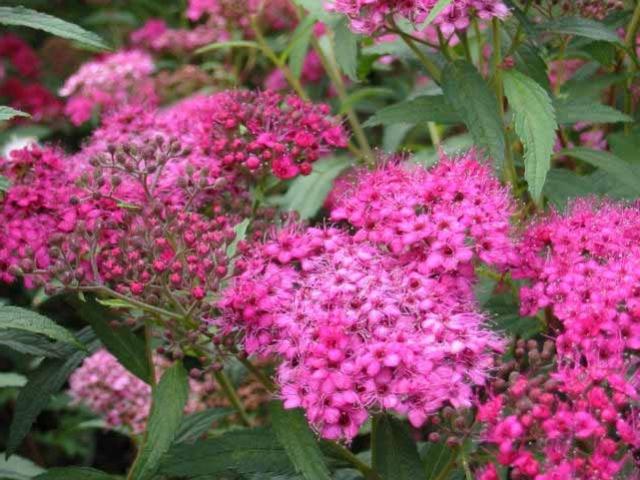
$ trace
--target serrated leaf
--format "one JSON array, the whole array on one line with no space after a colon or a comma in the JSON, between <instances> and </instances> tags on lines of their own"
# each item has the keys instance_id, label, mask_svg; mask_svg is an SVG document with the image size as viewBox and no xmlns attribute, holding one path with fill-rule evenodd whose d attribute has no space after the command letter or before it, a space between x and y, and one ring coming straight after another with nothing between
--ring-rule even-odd
<instances>
[{"instance_id":1,"label":"serrated leaf","mask_svg":"<svg viewBox=\"0 0 640 480\"><path fill-rule=\"evenodd\" d=\"M115 480L121 478L121 477L111 475L96 469L85 467L65 467L61 468L54 468L47 471L47 472L37 476L32 480Z\"/></svg>"},{"instance_id":2,"label":"serrated leaf","mask_svg":"<svg viewBox=\"0 0 640 480\"><path fill-rule=\"evenodd\" d=\"M557 153L558 156L569 156L585 162L608 173L620 183L631 189L636 195L640 195L640 173L631 165L610 152L595 150L583 147L570 148Z\"/></svg>"},{"instance_id":3,"label":"serrated leaf","mask_svg":"<svg viewBox=\"0 0 640 480\"><path fill-rule=\"evenodd\" d=\"M349 26L349 19L345 17L338 22L334 28L335 55L337 63L345 75L354 82L358 81L357 67L358 65L358 38L351 30Z\"/></svg>"},{"instance_id":4,"label":"serrated leaf","mask_svg":"<svg viewBox=\"0 0 640 480\"><path fill-rule=\"evenodd\" d=\"M0 106L0 122L9 120L15 117L31 117L28 113L18 110L12 108L7 106ZM1 24L1 19L0 22Z\"/></svg>"},{"instance_id":5,"label":"serrated leaf","mask_svg":"<svg viewBox=\"0 0 640 480\"><path fill-rule=\"evenodd\" d=\"M537 49L532 46L527 44L523 44L513 53L516 61L516 68L520 71L534 80L546 90L551 92L551 86L549 80L547 64L546 63Z\"/></svg>"},{"instance_id":6,"label":"serrated leaf","mask_svg":"<svg viewBox=\"0 0 640 480\"><path fill-rule=\"evenodd\" d=\"M558 123L564 125L582 122L595 123L633 122L633 118L607 105L585 101L581 101L576 98L570 101L564 100L557 100L554 102Z\"/></svg>"},{"instance_id":7,"label":"serrated leaf","mask_svg":"<svg viewBox=\"0 0 640 480\"><path fill-rule=\"evenodd\" d=\"M13 456L7 460L5 457L5 452L0 453L0 478L4 480L29 480L33 478L33 476L38 475L44 472L44 469L43 469L29 460L18 456Z\"/></svg>"},{"instance_id":8,"label":"serrated leaf","mask_svg":"<svg viewBox=\"0 0 640 480\"><path fill-rule=\"evenodd\" d=\"M84 348L82 344L71 332L57 324L48 318L30 310L12 306L2 306L0 309L0 330L7 329L20 330L44 335L52 339L73 345L79 348Z\"/></svg>"},{"instance_id":9,"label":"serrated leaf","mask_svg":"<svg viewBox=\"0 0 640 480\"><path fill-rule=\"evenodd\" d=\"M86 30L76 25L53 16L20 6L16 7L0 7L0 24L15 26L22 26L42 30L53 35L75 41L83 45L86 45L99 50L109 50L109 47L100 36L92 32Z\"/></svg>"},{"instance_id":10,"label":"serrated leaf","mask_svg":"<svg viewBox=\"0 0 640 480\"><path fill-rule=\"evenodd\" d=\"M604 24L588 18L563 16L549 22L544 23L538 26L539 31L558 34L573 35L612 43L623 44L616 32Z\"/></svg>"},{"instance_id":11,"label":"serrated leaf","mask_svg":"<svg viewBox=\"0 0 640 480\"><path fill-rule=\"evenodd\" d=\"M410 124L414 125L428 122L432 122L444 124L452 124L462 122L462 117L454 112L452 108L443 95L428 95L426 96L421 96L386 107L377 112L364 123L363 127L371 127L379 125Z\"/></svg>"},{"instance_id":12,"label":"serrated leaf","mask_svg":"<svg viewBox=\"0 0 640 480\"><path fill-rule=\"evenodd\" d=\"M504 163L505 147L504 126L499 111L498 102L494 94L476 68L470 63L463 61L457 61L448 65L443 72L443 90L446 99L453 109L462 119L474 139L475 144L493 158L497 167L501 168Z\"/></svg>"},{"instance_id":13,"label":"serrated leaf","mask_svg":"<svg viewBox=\"0 0 640 480\"><path fill-rule=\"evenodd\" d=\"M374 418L371 442L372 442L372 462L374 470L379 473L383 480L412 480L425 477L421 461L415 443L411 437L408 428L399 420L385 413Z\"/></svg>"},{"instance_id":14,"label":"serrated leaf","mask_svg":"<svg viewBox=\"0 0 640 480\"><path fill-rule=\"evenodd\" d=\"M42 410L47 406L51 396L62 388L68 377L81 363L87 352L95 351L99 344L92 330L87 327L78 334L78 339L86 345L79 351L65 344L59 346L64 354L62 359L48 359L42 362L35 371L28 376L28 383L21 389L17 399L7 444L7 455L13 454L29 431L33 423Z\"/></svg>"},{"instance_id":15,"label":"serrated leaf","mask_svg":"<svg viewBox=\"0 0 640 480\"><path fill-rule=\"evenodd\" d=\"M515 131L524 146L525 179L534 201L540 202L547 174L551 166L551 158L556 137L557 124L551 99L547 91L530 78L515 70L504 72L504 85L505 93L514 114Z\"/></svg>"},{"instance_id":16,"label":"serrated leaf","mask_svg":"<svg viewBox=\"0 0 640 480\"><path fill-rule=\"evenodd\" d=\"M453 450L442 443L427 442L429 443L424 444L421 450L421 455L425 473L425 480L437 480L453 458L454 454Z\"/></svg>"},{"instance_id":17,"label":"serrated leaf","mask_svg":"<svg viewBox=\"0 0 640 480\"><path fill-rule=\"evenodd\" d=\"M230 408L213 408L185 416L176 435L175 443L190 442L196 440L211 429L213 422L223 419L232 414L234 410Z\"/></svg>"},{"instance_id":18,"label":"serrated leaf","mask_svg":"<svg viewBox=\"0 0 640 480\"><path fill-rule=\"evenodd\" d=\"M263 427L229 431L217 437L197 442L193 444L175 444L163 459L160 473L172 477L214 477L232 473L250 476L256 474L268 474L273 476L294 474L295 470L284 449L279 443L274 433L269 429Z\"/></svg>"},{"instance_id":19,"label":"serrated leaf","mask_svg":"<svg viewBox=\"0 0 640 480\"><path fill-rule=\"evenodd\" d=\"M10 388L23 387L27 382L27 378L22 375L16 373L8 372L0 372L0 388Z\"/></svg>"},{"instance_id":20,"label":"serrated leaf","mask_svg":"<svg viewBox=\"0 0 640 480\"><path fill-rule=\"evenodd\" d=\"M279 441L283 446L296 470L306 480L330 480L331 476L323 457L315 436L309 427L308 422L302 410L298 409L290 410L285 410L279 401L270 402L269 410L271 414L273 429Z\"/></svg>"},{"instance_id":21,"label":"serrated leaf","mask_svg":"<svg viewBox=\"0 0 640 480\"><path fill-rule=\"evenodd\" d=\"M152 399L152 405L144 441L139 455L134 464L128 477L131 480L145 480L154 478L164 454L168 452L174 440L183 418L183 411L187 401L189 391L187 373L179 361L165 372L157 386L153 390Z\"/></svg>"},{"instance_id":22,"label":"serrated leaf","mask_svg":"<svg viewBox=\"0 0 640 480\"><path fill-rule=\"evenodd\" d=\"M126 369L145 382L149 384L151 369L145 350L144 341L139 338L127 327L123 326L112 328L108 323L113 317L110 311L100 306L92 296L86 296L84 302L78 299L73 301L75 307L78 312L91 326L105 347Z\"/></svg>"},{"instance_id":23,"label":"serrated leaf","mask_svg":"<svg viewBox=\"0 0 640 480\"><path fill-rule=\"evenodd\" d=\"M325 200L333 185L333 181L345 170L351 165L350 159L346 157L333 157L321 160L315 163L311 174L307 176L300 176L293 181L287 192L278 202L284 210L293 211L297 211L302 219L308 219L314 217L322 207Z\"/></svg>"},{"instance_id":24,"label":"serrated leaf","mask_svg":"<svg viewBox=\"0 0 640 480\"><path fill-rule=\"evenodd\" d=\"M60 349L58 344L52 342L44 336L18 330L8 329L6 330L0 330L0 345L4 346L20 353L35 356L41 356L53 358L60 358L63 353Z\"/></svg>"}]
</instances>

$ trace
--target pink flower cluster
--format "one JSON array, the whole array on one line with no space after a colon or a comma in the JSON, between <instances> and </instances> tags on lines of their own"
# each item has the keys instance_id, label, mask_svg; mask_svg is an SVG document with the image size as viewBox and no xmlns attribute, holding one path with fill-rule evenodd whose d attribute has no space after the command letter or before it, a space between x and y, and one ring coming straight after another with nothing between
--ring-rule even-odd
<instances>
[{"instance_id":1,"label":"pink flower cluster","mask_svg":"<svg viewBox=\"0 0 640 480\"><path fill-rule=\"evenodd\" d=\"M29 113L36 121L52 119L62 112L62 102L42 84L38 82L41 74L40 69L40 61L35 51L25 42L14 34L0 35L0 101L14 108ZM4 59L7 64L5 68Z\"/></svg>"},{"instance_id":2,"label":"pink flower cluster","mask_svg":"<svg viewBox=\"0 0 640 480\"><path fill-rule=\"evenodd\" d=\"M639 394L637 380L630 384L625 377L626 371L613 374L603 373L610 369L600 364L607 360L590 361L587 367L570 362L563 364L550 373L542 372L534 376L514 375L506 392L492 397L479 408L477 418L487 426L483 439L488 443L496 446L498 463L511 468L511 478L542 480L559 480L569 478L579 480L614 480L626 468L635 468L633 455L640 446L639 415L637 409ZM479 476L479 480L499 480L495 467L491 466ZM638 366L635 360L632 371Z\"/></svg>"},{"instance_id":3,"label":"pink flower cluster","mask_svg":"<svg viewBox=\"0 0 640 480\"><path fill-rule=\"evenodd\" d=\"M48 269L51 265L49 250L49 238L55 234L69 234L75 227L75 207L69 206L69 199L75 192L73 185L68 182L73 170L72 164L56 149L33 147L25 149L13 151L9 159L0 159L0 174L10 180L11 184L3 199L0 193L0 281L11 282L22 271L30 272L36 269ZM27 287L34 287L35 276L27 275L24 280Z\"/></svg>"},{"instance_id":4,"label":"pink flower cluster","mask_svg":"<svg viewBox=\"0 0 640 480\"><path fill-rule=\"evenodd\" d=\"M311 173L314 162L334 149L346 147L347 141L345 130L336 118L330 116L329 105L308 103L293 95L284 96L272 91L257 92L236 90L201 98L197 107L201 116L194 129L195 141L201 154L219 159L223 168L248 173L254 176L259 174L270 173L281 179L290 179L300 174L305 175Z\"/></svg>"},{"instance_id":5,"label":"pink flower cluster","mask_svg":"<svg viewBox=\"0 0 640 480\"><path fill-rule=\"evenodd\" d=\"M151 74L155 71L152 58L145 53L137 50L120 51L89 62L81 66L77 72L67 79L60 91L60 95L69 98L64 111L74 124L78 125L88 120L96 107L106 110L111 110L117 107L131 103L147 103L151 105L155 104L157 99Z\"/></svg>"},{"instance_id":6,"label":"pink flower cluster","mask_svg":"<svg viewBox=\"0 0 640 480\"><path fill-rule=\"evenodd\" d=\"M259 15L260 24L271 30L283 30L293 28L297 22L297 16L295 8L290 0L189 0L188 7L186 13L187 18L193 21L197 21L204 18L211 19L217 19L224 22L228 31L238 28L246 33L251 33L250 20L252 16Z\"/></svg>"},{"instance_id":7,"label":"pink flower cluster","mask_svg":"<svg viewBox=\"0 0 640 480\"><path fill-rule=\"evenodd\" d=\"M325 5L328 10L344 14L350 18L352 30L359 33L370 34L385 28L389 17L401 17L409 20L419 27L421 22L424 22L436 4L437 0L325 0ZM464 30L469 27L471 19L476 18L483 20L489 20L493 18L506 18L510 12L507 7L501 0L454 0L437 15L433 22L445 35L451 35L457 30Z\"/></svg>"},{"instance_id":8,"label":"pink flower cluster","mask_svg":"<svg viewBox=\"0 0 640 480\"><path fill-rule=\"evenodd\" d=\"M134 434L140 434L144 432L151 405L151 387L125 369L112 354L102 348L86 359L80 367L69 378L69 394L76 403L84 405L103 418L109 428L128 428ZM194 413L221 404L220 399L214 395L218 388L212 375L208 374L200 379L190 378L189 383L190 394L185 409L186 414ZM172 364L164 357L156 356L154 360L156 367L156 375L160 376Z\"/></svg>"},{"instance_id":9,"label":"pink flower cluster","mask_svg":"<svg viewBox=\"0 0 640 480\"><path fill-rule=\"evenodd\" d=\"M150 19L140 28L131 33L130 40L135 47L147 49L153 52L170 52L176 54L180 54L189 53L198 48L213 42L227 40L228 34L225 30L217 26L208 24L204 25L198 25L191 29L171 29L163 19Z\"/></svg>"},{"instance_id":10,"label":"pink flower cluster","mask_svg":"<svg viewBox=\"0 0 640 480\"><path fill-rule=\"evenodd\" d=\"M449 404L459 408L471 406L474 386L483 385L493 361L492 352L502 350L502 340L483 326L486 319L477 309L473 295L474 263L479 258L498 266L510 252L507 228L512 208L508 194L491 175L488 167L478 163L473 153L459 160L443 160L433 171L390 163L373 172L362 172L334 210L333 219L345 219L356 233L349 235L348 229L284 227L235 266L243 270L223 296L219 325L228 333L241 332L247 353L262 356L275 355L283 361L276 372L281 395L287 408L303 407L311 424L326 438L351 440L372 411L387 410L406 415L414 426L422 426L430 415Z\"/></svg>"},{"instance_id":11,"label":"pink flower cluster","mask_svg":"<svg viewBox=\"0 0 640 480\"><path fill-rule=\"evenodd\" d=\"M565 216L555 213L530 226L525 232L519 249L521 257L513 276L531 281L530 285L521 288L521 309L523 314L535 314L538 310L547 308L560 322L560 330L557 342L559 354L570 355L596 351L610 359L617 356L621 362L624 351L640 349L640 246L640 210L635 206L591 200L574 202Z\"/></svg>"}]
</instances>

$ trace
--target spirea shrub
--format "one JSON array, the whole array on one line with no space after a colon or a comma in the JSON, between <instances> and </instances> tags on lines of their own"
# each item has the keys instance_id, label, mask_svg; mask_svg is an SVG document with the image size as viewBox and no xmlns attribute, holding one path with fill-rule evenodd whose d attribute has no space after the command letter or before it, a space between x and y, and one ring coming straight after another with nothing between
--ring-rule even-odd
<instances>
[{"instance_id":1,"label":"spirea shrub","mask_svg":"<svg viewBox=\"0 0 640 480\"><path fill-rule=\"evenodd\" d=\"M636 1L493 0L189 0L184 3L90 1L41 3L42 11L0 6L0 170L0 378L4 449L0 477L41 480L52 478L388 480L632 480L640 478L640 202L638 103L640 8Z\"/></svg>"}]
</instances>

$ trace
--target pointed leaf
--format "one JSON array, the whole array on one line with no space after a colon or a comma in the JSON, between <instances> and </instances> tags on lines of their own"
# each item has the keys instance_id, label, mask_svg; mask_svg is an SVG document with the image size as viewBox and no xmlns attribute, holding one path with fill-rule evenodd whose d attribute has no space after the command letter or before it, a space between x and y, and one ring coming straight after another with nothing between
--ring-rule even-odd
<instances>
[{"instance_id":1,"label":"pointed leaf","mask_svg":"<svg viewBox=\"0 0 640 480\"><path fill-rule=\"evenodd\" d=\"M114 476L93 468L83 467L65 467L63 468L54 468L47 471L47 472L37 476L32 480L115 480L122 477Z\"/></svg>"},{"instance_id":2,"label":"pointed leaf","mask_svg":"<svg viewBox=\"0 0 640 480\"><path fill-rule=\"evenodd\" d=\"M505 152L504 125L499 113L498 102L494 94L475 67L470 63L463 61L457 61L448 65L443 72L443 90L446 99L453 109L462 119L474 139L475 144L493 158L499 168L503 165Z\"/></svg>"},{"instance_id":3,"label":"pointed leaf","mask_svg":"<svg viewBox=\"0 0 640 480\"><path fill-rule=\"evenodd\" d=\"M504 73L504 86L506 95L514 114L515 130L524 145L525 179L528 183L529 191L536 202L540 201L547 174L551 166L551 158L556 137L557 125L551 99L547 91L530 78L514 69Z\"/></svg>"},{"instance_id":4,"label":"pointed leaf","mask_svg":"<svg viewBox=\"0 0 640 480\"><path fill-rule=\"evenodd\" d=\"M213 422L220 420L234 413L234 410L230 408L213 408L198 412L188 415L184 418L176 435L175 443L190 442L196 440L211 429Z\"/></svg>"},{"instance_id":5,"label":"pointed leaf","mask_svg":"<svg viewBox=\"0 0 640 480\"><path fill-rule=\"evenodd\" d=\"M9 438L7 444L7 455L13 454L29 431L33 423L42 410L47 406L51 396L62 388L70 374L79 366L87 353L96 350L99 344L95 337L95 333L88 327L79 333L78 338L84 342L85 346L79 351L67 345L60 347L65 354L62 359L48 359L42 362L35 371L29 375L28 382L21 390L16 401L16 405L10 428Z\"/></svg>"},{"instance_id":6,"label":"pointed leaf","mask_svg":"<svg viewBox=\"0 0 640 480\"><path fill-rule=\"evenodd\" d=\"M323 457L315 436L309 427L308 422L302 410L298 409L286 411L278 400L270 403L270 411L274 430L279 441L283 446L295 468L306 480L330 480L331 476Z\"/></svg>"},{"instance_id":7,"label":"pointed leaf","mask_svg":"<svg viewBox=\"0 0 640 480\"><path fill-rule=\"evenodd\" d=\"M462 118L454 112L443 95L429 95L425 96L421 96L386 107L378 111L364 123L365 128L380 125L409 124L413 125L430 122L450 124L462 122Z\"/></svg>"},{"instance_id":8,"label":"pointed leaf","mask_svg":"<svg viewBox=\"0 0 640 480\"><path fill-rule=\"evenodd\" d=\"M374 470L380 474L383 480L412 480L424 477L424 470L414 441L410 436L408 428L399 420L387 414L374 417L374 424L372 432L372 461Z\"/></svg>"},{"instance_id":9,"label":"pointed leaf","mask_svg":"<svg viewBox=\"0 0 640 480\"><path fill-rule=\"evenodd\" d=\"M23 26L45 31L59 37L65 38L99 50L109 50L109 46L104 41L101 37L76 25L47 14L19 6L17 7L0 7L0 24L15 26Z\"/></svg>"},{"instance_id":10,"label":"pointed leaf","mask_svg":"<svg viewBox=\"0 0 640 480\"><path fill-rule=\"evenodd\" d=\"M351 31L348 18L344 17L334 28L334 36L336 61L346 76L353 81L358 82L358 77L357 69L358 63L358 37Z\"/></svg>"},{"instance_id":11,"label":"pointed leaf","mask_svg":"<svg viewBox=\"0 0 640 480\"><path fill-rule=\"evenodd\" d=\"M0 106L0 122L6 121L18 116L23 117L31 117L28 113L18 110L12 108L7 106Z\"/></svg>"},{"instance_id":12,"label":"pointed leaf","mask_svg":"<svg viewBox=\"0 0 640 480\"><path fill-rule=\"evenodd\" d=\"M60 348L59 344L52 342L44 336L24 331L11 329L0 330L0 345L21 353L34 356L41 356L53 358L60 358L64 353Z\"/></svg>"},{"instance_id":13,"label":"pointed leaf","mask_svg":"<svg viewBox=\"0 0 640 480\"><path fill-rule=\"evenodd\" d=\"M633 122L633 118L607 105L574 99L570 101L562 100L556 100L554 104L557 116L558 123L563 125L579 123L579 122L600 123Z\"/></svg>"},{"instance_id":14,"label":"pointed leaf","mask_svg":"<svg viewBox=\"0 0 640 480\"><path fill-rule=\"evenodd\" d=\"M187 401L189 391L187 374L181 363L178 362L166 371L153 391L153 400L144 442L141 451L132 468L128 478L132 480L145 480L154 478L162 457L170 449L183 418L183 411Z\"/></svg>"},{"instance_id":15,"label":"pointed leaf","mask_svg":"<svg viewBox=\"0 0 640 480\"><path fill-rule=\"evenodd\" d=\"M622 41L616 33L616 32L604 24L590 19L578 17L570 17L564 16L542 24L537 28L541 31L558 34L572 35L614 43L622 44Z\"/></svg>"},{"instance_id":16,"label":"pointed leaf","mask_svg":"<svg viewBox=\"0 0 640 480\"><path fill-rule=\"evenodd\" d=\"M7 460L4 453L0 453L0 479L7 480L28 480L32 479L34 475L37 475L45 471L43 469L29 460L18 456L13 456Z\"/></svg>"},{"instance_id":17,"label":"pointed leaf","mask_svg":"<svg viewBox=\"0 0 640 480\"><path fill-rule=\"evenodd\" d=\"M193 444L175 444L163 459L160 473L172 477L209 477L217 478L226 474L235 473L248 476L258 474L275 476L295 474L295 470L286 452L271 429L262 428L255 428L229 431L217 437L197 442Z\"/></svg>"},{"instance_id":18,"label":"pointed leaf","mask_svg":"<svg viewBox=\"0 0 640 480\"><path fill-rule=\"evenodd\" d=\"M313 28L316 18L311 15L306 17L297 27L293 34L289 45L282 54L283 58L288 58L288 63L289 67L296 78L300 78L308 51L313 32Z\"/></svg>"},{"instance_id":19,"label":"pointed leaf","mask_svg":"<svg viewBox=\"0 0 640 480\"><path fill-rule=\"evenodd\" d=\"M113 316L110 311L98 304L92 296L86 296L86 302L76 299L72 300L76 309L85 320L92 326L98 337L109 352L116 357L125 368L145 382L149 383L151 370L145 350L144 341L139 338L127 327L120 327L112 328L108 323Z\"/></svg>"},{"instance_id":20,"label":"pointed leaf","mask_svg":"<svg viewBox=\"0 0 640 480\"><path fill-rule=\"evenodd\" d=\"M294 180L285 196L277 202L282 205L283 209L291 211L297 211L302 219L308 219L314 217L321 209L333 185L333 181L345 170L351 165L350 159L346 157L333 157L318 161L314 165L312 173L307 176L300 176Z\"/></svg>"},{"instance_id":21,"label":"pointed leaf","mask_svg":"<svg viewBox=\"0 0 640 480\"><path fill-rule=\"evenodd\" d=\"M20 330L44 335L52 339L77 346L79 348L84 348L81 342L70 332L48 318L30 310L12 306L4 306L0 308L0 330L5 329L9 329Z\"/></svg>"},{"instance_id":22,"label":"pointed leaf","mask_svg":"<svg viewBox=\"0 0 640 480\"><path fill-rule=\"evenodd\" d=\"M557 153L558 156L569 156L585 162L610 174L618 182L626 186L637 195L640 195L640 173L630 164L611 153L604 151L595 150L583 147L575 147L577 148L568 149Z\"/></svg>"}]
</instances>

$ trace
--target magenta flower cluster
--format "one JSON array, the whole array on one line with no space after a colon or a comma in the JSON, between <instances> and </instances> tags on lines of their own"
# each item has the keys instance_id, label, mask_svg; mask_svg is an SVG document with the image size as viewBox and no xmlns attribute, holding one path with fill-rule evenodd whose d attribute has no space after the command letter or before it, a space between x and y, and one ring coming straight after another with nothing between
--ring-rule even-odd
<instances>
[{"instance_id":1,"label":"magenta flower cluster","mask_svg":"<svg viewBox=\"0 0 640 480\"><path fill-rule=\"evenodd\" d=\"M290 225L281 229L237 266L243 269L220 303L223 314L218 325L230 333L234 327L243 334L246 352L260 356L275 355L282 359L277 376L280 392L287 408L303 407L311 424L326 438L352 440L371 412L386 410L406 415L416 428L446 404L459 408L471 406L474 386L484 385L493 361L493 352L502 350L503 342L485 326L486 318L477 309L473 296L474 262L481 259L498 267L511 255L508 227L512 207L507 193L472 153L458 160L445 159L432 170L391 162L373 172L360 171L355 182L339 201L331 216L335 221L345 220L345 228L303 228Z\"/></svg>"},{"instance_id":2,"label":"magenta flower cluster","mask_svg":"<svg viewBox=\"0 0 640 480\"><path fill-rule=\"evenodd\" d=\"M405 18L419 27L427 18L436 4L437 0L325 0L325 5L328 10L344 14L350 18L352 29L357 33L372 34L386 27L390 18ZM445 35L451 35L457 30L466 30L470 25L472 19L490 20L494 18L506 18L510 12L507 7L501 0L454 0L440 12L436 16L433 22Z\"/></svg>"}]
</instances>

